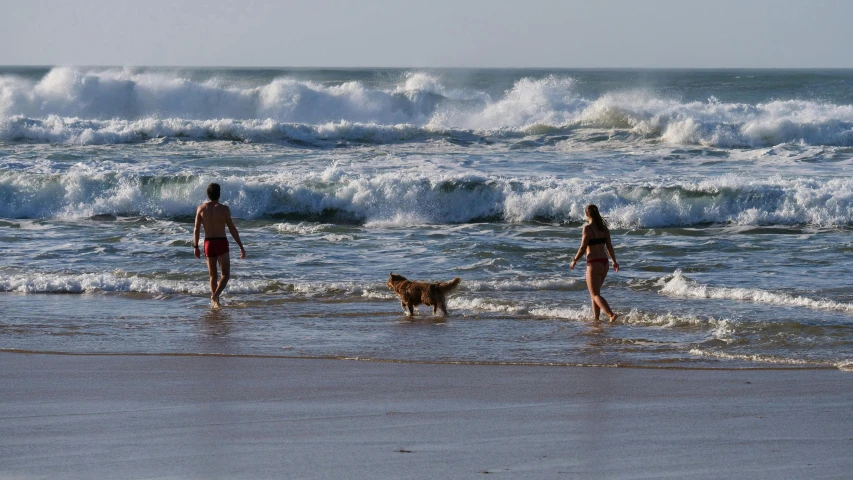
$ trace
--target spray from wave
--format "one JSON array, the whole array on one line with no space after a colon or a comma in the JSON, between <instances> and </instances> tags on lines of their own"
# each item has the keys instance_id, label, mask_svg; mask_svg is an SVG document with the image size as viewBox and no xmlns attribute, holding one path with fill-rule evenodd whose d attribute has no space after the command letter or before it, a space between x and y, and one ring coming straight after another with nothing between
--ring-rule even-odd
<instances>
[{"instance_id":1,"label":"spray from wave","mask_svg":"<svg viewBox=\"0 0 853 480\"><path fill-rule=\"evenodd\" d=\"M142 72L129 69L91 69L56 67L37 80L11 75L0 75L0 141L92 144L141 142L154 138L185 138L203 140L233 140L257 142L292 142L322 146L332 142L387 143L449 138L455 141L470 141L472 137L495 139L585 129L624 131L637 138L654 139L673 144L716 146L721 148L770 146L784 143L839 146L853 146L853 106L792 99L753 104L721 102L712 97L705 102L681 102L645 90L609 91L593 99L579 95L573 78L556 75L522 78L496 98L473 84L462 88L447 88L439 76L421 72L410 72L394 85L378 86L355 80L333 83L292 78L284 76L255 84L228 81L214 77L203 81L184 77L177 72Z\"/></svg>"}]
</instances>

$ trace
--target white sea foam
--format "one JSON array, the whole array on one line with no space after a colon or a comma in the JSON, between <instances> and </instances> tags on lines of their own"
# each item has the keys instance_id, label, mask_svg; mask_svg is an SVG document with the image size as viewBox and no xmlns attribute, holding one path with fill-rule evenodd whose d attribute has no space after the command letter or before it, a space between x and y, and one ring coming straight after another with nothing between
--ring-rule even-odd
<instances>
[{"instance_id":1,"label":"white sea foam","mask_svg":"<svg viewBox=\"0 0 853 480\"><path fill-rule=\"evenodd\" d=\"M679 316L668 313L655 313L633 310L626 313L622 313L617 320L618 324L636 325L648 327L665 327L669 328L690 327L709 330L713 338L727 341L735 330L734 325L730 320L710 317L684 316ZM552 306L494 303L490 301L484 301L480 303L471 301L471 308L494 312L503 312L555 319L586 322L591 320L593 316L592 309L586 304L579 306ZM606 316L602 315L602 319L606 322Z\"/></svg>"},{"instance_id":2,"label":"white sea foam","mask_svg":"<svg viewBox=\"0 0 853 480\"><path fill-rule=\"evenodd\" d=\"M398 298L394 293L389 290L381 290L363 289L361 295L363 298L370 299L380 299L385 300L396 299Z\"/></svg>"},{"instance_id":3,"label":"white sea foam","mask_svg":"<svg viewBox=\"0 0 853 480\"><path fill-rule=\"evenodd\" d=\"M6 275L0 280L0 291L28 293L78 293L102 291L107 292L131 292L155 294L203 294L208 290L206 285L187 282L166 280L158 280L133 276L128 277L118 273L95 273L65 274L30 273ZM245 285L233 285L237 292L252 289Z\"/></svg>"},{"instance_id":4,"label":"white sea foam","mask_svg":"<svg viewBox=\"0 0 853 480\"><path fill-rule=\"evenodd\" d=\"M844 226L853 223L853 180L846 178L827 180L808 178L774 178L758 180L729 176L684 183L657 182L602 185L594 180L509 177L485 177L462 174L388 173L350 173L337 166L320 173L296 174L288 173L217 177L235 216L248 219L281 214L310 217L330 214L365 224L374 229L430 224L447 224L499 219L513 223L545 218L557 221L580 221L586 203L598 203L616 228L686 226L700 224ZM102 214L165 217L192 215L197 205L193 199L204 198L206 185L214 178L182 175L147 176L128 172L101 172L79 164L61 173L45 174L11 170L0 171L0 218L78 218Z\"/></svg>"},{"instance_id":5,"label":"white sea foam","mask_svg":"<svg viewBox=\"0 0 853 480\"><path fill-rule=\"evenodd\" d=\"M532 279L514 280L473 280L465 282L465 289L472 291L536 291L551 290L556 291L586 289L585 281L574 278L530 278Z\"/></svg>"},{"instance_id":6,"label":"white sea foam","mask_svg":"<svg viewBox=\"0 0 853 480\"><path fill-rule=\"evenodd\" d=\"M565 319L575 321L587 321L592 318L593 315L591 309L587 306L583 306L578 308L564 307L537 307L529 309L529 314L540 317L559 319Z\"/></svg>"},{"instance_id":7,"label":"white sea foam","mask_svg":"<svg viewBox=\"0 0 853 480\"><path fill-rule=\"evenodd\" d=\"M365 223L365 227L370 228L375 228L379 229L384 228L389 228L406 227L432 224L430 223L435 223L428 218L423 216L418 212L405 211L393 213L389 218L368 219Z\"/></svg>"},{"instance_id":8,"label":"white sea foam","mask_svg":"<svg viewBox=\"0 0 853 480\"><path fill-rule=\"evenodd\" d=\"M515 316L529 316L555 319L586 320L592 317L591 310L588 306L572 307L555 307L536 305L532 305L512 299L502 299L460 296L455 296L448 300L448 308L454 310L466 310L476 312L481 312L501 314L507 314Z\"/></svg>"},{"instance_id":9,"label":"white sea foam","mask_svg":"<svg viewBox=\"0 0 853 480\"><path fill-rule=\"evenodd\" d=\"M284 234L300 235L304 236L324 233L333 226L329 224L321 224L302 222L297 223L281 223L277 224L272 227L277 232Z\"/></svg>"},{"instance_id":10,"label":"white sea foam","mask_svg":"<svg viewBox=\"0 0 853 480\"><path fill-rule=\"evenodd\" d=\"M513 302L473 297L454 296L448 299L448 309L453 310L465 310L487 312L494 313L517 314L523 314L527 312L525 308Z\"/></svg>"},{"instance_id":11,"label":"white sea foam","mask_svg":"<svg viewBox=\"0 0 853 480\"><path fill-rule=\"evenodd\" d=\"M658 313L642 312L634 309L627 313L620 316L619 323L648 326L674 328L681 327L689 327L712 330L712 335L716 338L722 338L730 336L733 330L733 324L731 320L727 319L720 319L712 317L700 317L693 315L675 315L671 313Z\"/></svg>"},{"instance_id":12,"label":"white sea foam","mask_svg":"<svg viewBox=\"0 0 853 480\"><path fill-rule=\"evenodd\" d=\"M140 293L159 295L181 294L198 295L209 295L209 288L206 278L198 281L184 280L171 280L128 274L121 271L100 273L46 273L34 272L5 274L0 280L0 292L41 293L84 293L95 292ZM227 291L232 294L253 294L281 292L307 297L348 296L374 298L391 298L382 291L365 290L363 284L356 282L290 282L272 279L247 280L236 278L229 282Z\"/></svg>"},{"instance_id":13,"label":"white sea foam","mask_svg":"<svg viewBox=\"0 0 853 480\"><path fill-rule=\"evenodd\" d=\"M853 304L845 303L824 299L815 299L807 297L778 293L757 289L718 287L714 287L697 283L685 277L680 270L676 270L670 279L662 281L661 293L668 295L683 297L735 300L815 309L848 312L853 312Z\"/></svg>"},{"instance_id":14,"label":"white sea foam","mask_svg":"<svg viewBox=\"0 0 853 480\"><path fill-rule=\"evenodd\" d=\"M710 350L699 347L690 349L689 354L697 356L726 360L739 360L751 363L767 363L782 366L825 367L831 367L836 368L842 371L853 371L850 361L839 361L815 359L791 358L767 354L744 354L723 352L715 350Z\"/></svg>"},{"instance_id":15,"label":"white sea foam","mask_svg":"<svg viewBox=\"0 0 853 480\"><path fill-rule=\"evenodd\" d=\"M11 75L0 76L0 140L90 144L137 142L157 137L322 143L327 141L388 142L410 141L437 135L466 136L470 130L486 136L520 135L558 129L590 128L623 130L640 137L659 138L667 143L724 147L758 147L788 144L853 146L853 105L840 105L809 100L785 99L756 104L724 103L712 98L705 102L680 102L645 90L609 91L594 99L578 95L574 78L556 75L520 79L498 99L483 91L446 88L438 77L422 72L411 72L397 84L381 88L354 81L325 85L314 81L282 77L255 86L217 80L195 81L175 72L141 72L130 69L92 69L56 67L36 82Z\"/></svg>"}]
</instances>

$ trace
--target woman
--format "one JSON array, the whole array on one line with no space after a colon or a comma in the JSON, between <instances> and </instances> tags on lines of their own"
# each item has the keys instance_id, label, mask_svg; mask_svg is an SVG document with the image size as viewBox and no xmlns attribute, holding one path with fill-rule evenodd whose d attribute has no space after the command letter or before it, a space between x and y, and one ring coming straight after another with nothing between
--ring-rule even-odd
<instances>
[{"instance_id":1,"label":"woman","mask_svg":"<svg viewBox=\"0 0 853 480\"><path fill-rule=\"evenodd\" d=\"M601 296L600 291L609 269L608 252L613 261L614 270L619 273L619 266L615 258L615 254L612 244L608 224L601 216L596 205L590 204L585 209L585 217L588 224L583 227L581 245L570 266L573 271L577 262L586 252L587 257L586 280L590 294L595 321L598 321L602 309L613 323L619 316L613 312L605 299Z\"/></svg>"}]
</instances>

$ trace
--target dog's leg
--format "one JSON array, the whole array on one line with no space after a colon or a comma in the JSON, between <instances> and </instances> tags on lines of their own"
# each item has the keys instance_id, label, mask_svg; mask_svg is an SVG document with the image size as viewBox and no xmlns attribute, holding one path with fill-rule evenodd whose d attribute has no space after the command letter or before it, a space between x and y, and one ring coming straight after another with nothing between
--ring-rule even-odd
<instances>
[{"instance_id":1,"label":"dog's leg","mask_svg":"<svg viewBox=\"0 0 853 480\"><path fill-rule=\"evenodd\" d=\"M414 316L414 314L413 303L409 303L408 306L409 316Z\"/></svg>"},{"instance_id":2,"label":"dog's leg","mask_svg":"<svg viewBox=\"0 0 853 480\"><path fill-rule=\"evenodd\" d=\"M438 305L436 304L434 304L433 307L433 315L435 316L437 313L438 309Z\"/></svg>"},{"instance_id":3,"label":"dog's leg","mask_svg":"<svg viewBox=\"0 0 853 480\"><path fill-rule=\"evenodd\" d=\"M401 301L401 306L404 312L405 313L407 309L407 306L405 302L403 301Z\"/></svg>"}]
</instances>

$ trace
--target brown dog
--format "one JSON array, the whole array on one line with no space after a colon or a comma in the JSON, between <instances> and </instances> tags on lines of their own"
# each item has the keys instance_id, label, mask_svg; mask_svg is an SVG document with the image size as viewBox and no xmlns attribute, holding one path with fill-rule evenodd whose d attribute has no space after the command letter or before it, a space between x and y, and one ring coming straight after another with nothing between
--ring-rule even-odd
<instances>
[{"instance_id":1,"label":"brown dog","mask_svg":"<svg viewBox=\"0 0 853 480\"><path fill-rule=\"evenodd\" d=\"M450 281L437 283L417 282L410 281L404 276L391 273L388 280L387 285L390 288L400 297L402 307L408 315L414 316L414 307L422 304L433 307L433 316L440 309L445 316L447 314L446 301L445 295L455 289L461 283L461 278L457 277Z\"/></svg>"}]
</instances>

